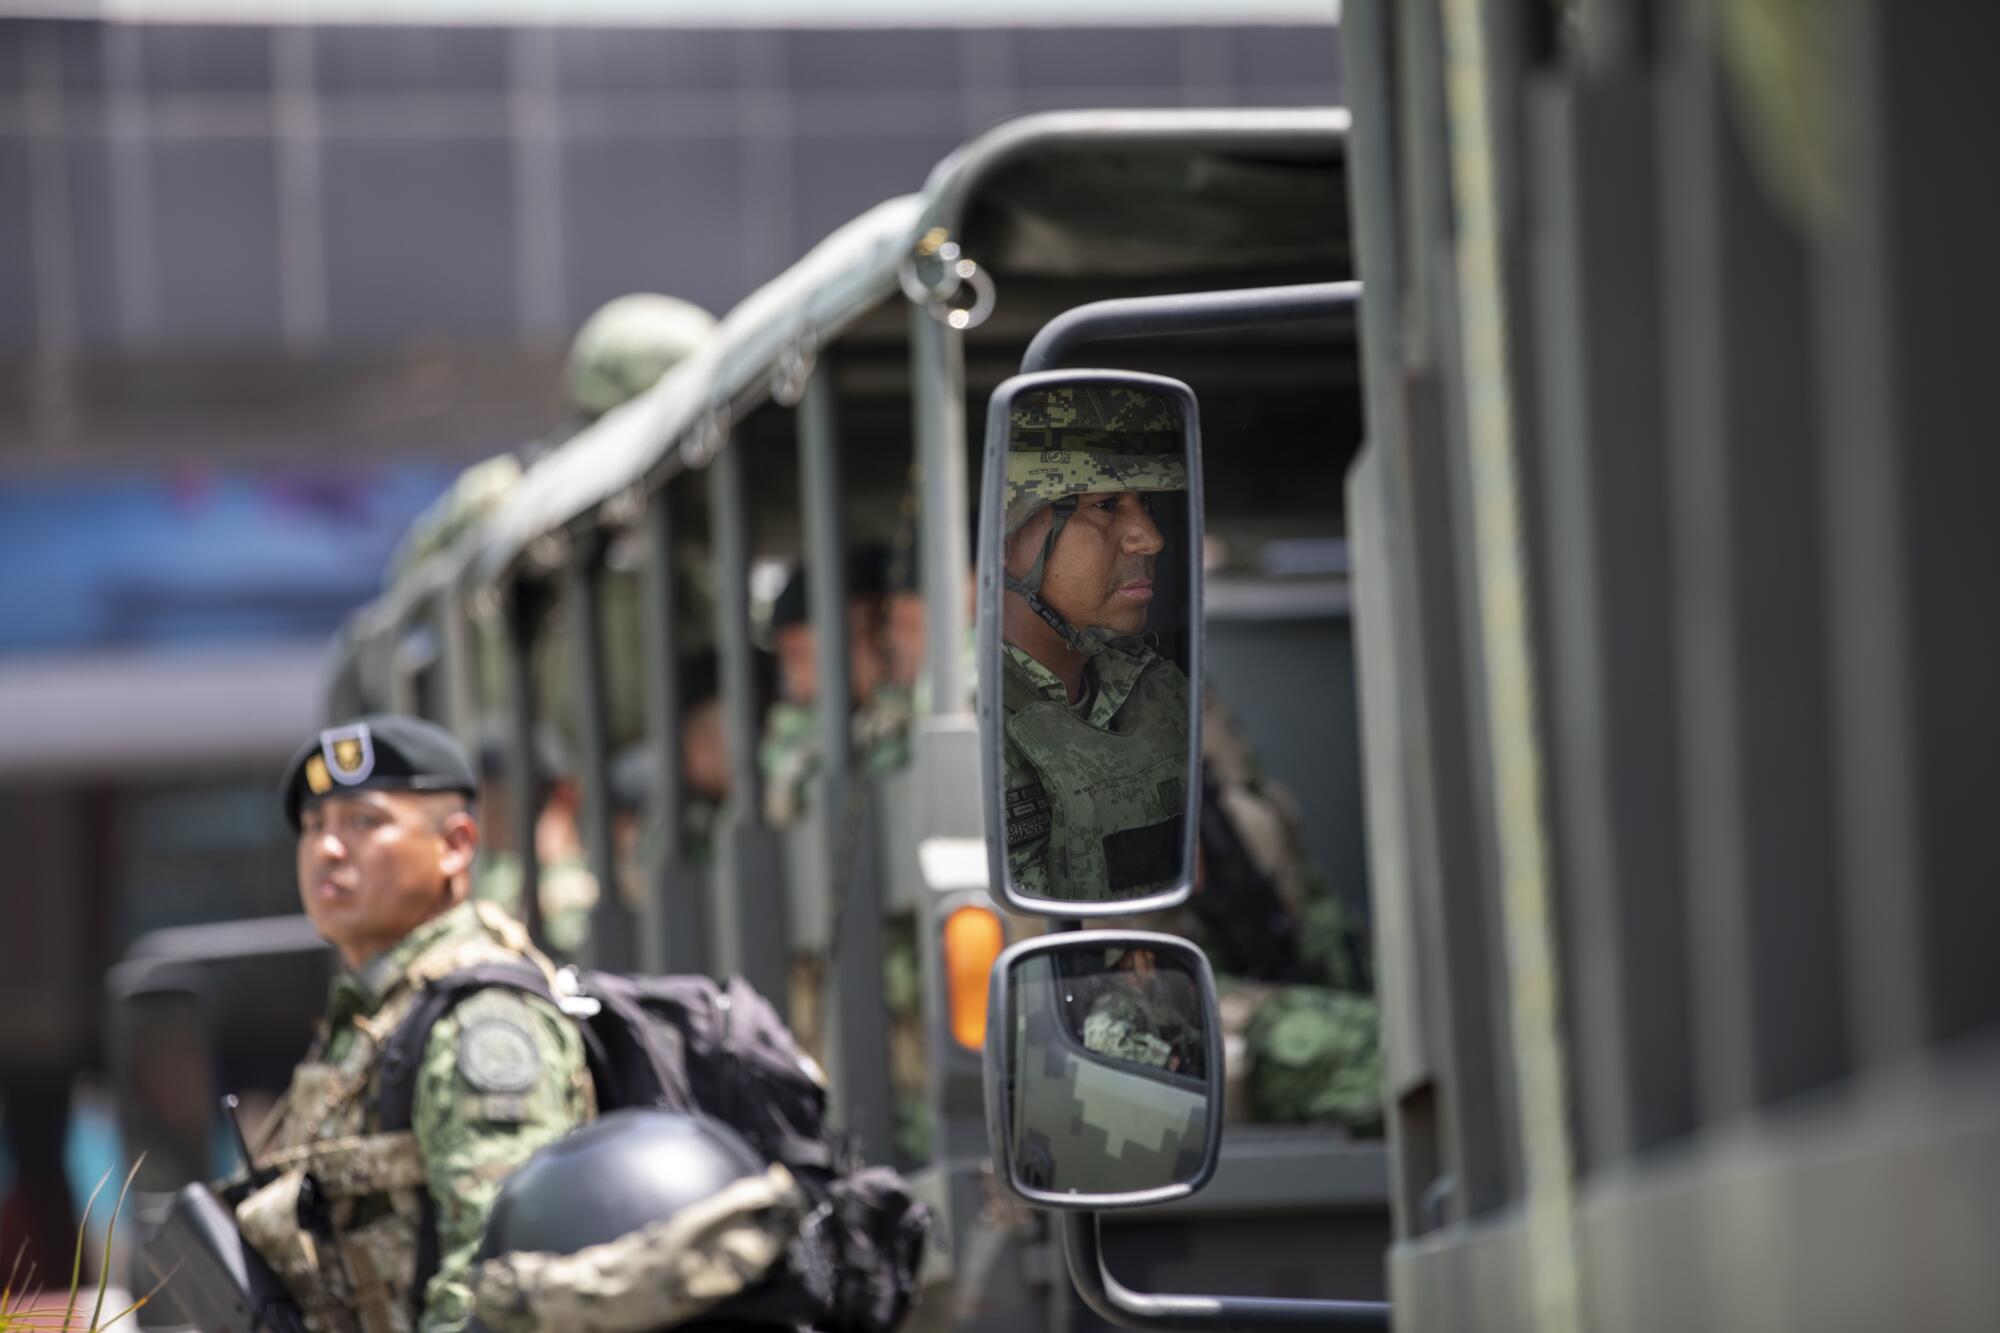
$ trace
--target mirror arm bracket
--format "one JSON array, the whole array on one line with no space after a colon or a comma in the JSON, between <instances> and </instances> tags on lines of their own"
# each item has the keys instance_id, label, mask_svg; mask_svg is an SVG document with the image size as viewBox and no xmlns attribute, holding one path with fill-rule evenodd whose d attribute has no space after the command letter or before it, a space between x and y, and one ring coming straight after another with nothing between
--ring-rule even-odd
<instances>
[{"instance_id":1,"label":"mirror arm bracket","mask_svg":"<svg viewBox=\"0 0 2000 1333\"><path fill-rule=\"evenodd\" d=\"M1077 1292L1094 1312L1116 1325L1146 1329L1199 1331L1332 1329L1389 1330L1390 1306L1384 1302L1372 1302L1181 1294L1151 1294L1132 1291L1119 1282L1106 1267L1101 1246L1100 1214L1093 1212L1066 1212L1059 1215L1065 1260Z\"/></svg>"},{"instance_id":2,"label":"mirror arm bracket","mask_svg":"<svg viewBox=\"0 0 2000 1333\"><path fill-rule=\"evenodd\" d=\"M1051 319L1033 338L1020 364L1021 374L1054 369L1072 350L1085 343L1111 339L1211 332L1333 318L1358 306L1363 285L1358 281L1336 282L1175 294L1097 301L1073 308Z\"/></svg>"}]
</instances>

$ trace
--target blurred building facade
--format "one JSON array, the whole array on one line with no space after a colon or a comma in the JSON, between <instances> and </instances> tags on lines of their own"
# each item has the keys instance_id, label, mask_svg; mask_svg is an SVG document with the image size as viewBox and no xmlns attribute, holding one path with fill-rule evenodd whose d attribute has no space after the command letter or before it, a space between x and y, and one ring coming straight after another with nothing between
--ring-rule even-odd
<instances>
[{"instance_id":1,"label":"blurred building facade","mask_svg":"<svg viewBox=\"0 0 2000 1333\"><path fill-rule=\"evenodd\" d=\"M0 1096L16 1167L0 1152L0 1194L62 1119L75 1072L100 1063L103 972L139 934L161 926L296 911L289 844L269 792L282 758L315 721L321 648L347 608L373 595L403 525L467 462L567 430L558 372L570 333L602 301L631 290L669 291L721 313L828 232L880 199L916 189L939 158L1000 118L1059 107L1337 103L1334 26L869 29L211 25L0 18L0 797L0 905ZM56 1229L46 1178L0 1218L0 1241Z\"/></svg>"}]
</instances>

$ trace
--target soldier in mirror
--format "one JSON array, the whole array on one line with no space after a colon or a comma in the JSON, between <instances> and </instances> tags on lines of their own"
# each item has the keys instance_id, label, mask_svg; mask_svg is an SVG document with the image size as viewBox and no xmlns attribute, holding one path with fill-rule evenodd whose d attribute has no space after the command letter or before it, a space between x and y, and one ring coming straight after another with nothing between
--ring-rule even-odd
<instances>
[{"instance_id":1,"label":"soldier in mirror","mask_svg":"<svg viewBox=\"0 0 2000 1333\"><path fill-rule=\"evenodd\" d=\"M1167 396L1124 385L1081 384L1029 391L1016 398L1010 410L1003 542L1002 665L1005 806L1010 873L1022 894L1060 901L1106 901L1138 898L1169 890L1183 872L1189 697L1186 674L1157 651L1146 635L1157 561L1168 546L1152 510L1152 496L1187 489L1180 407Z\"/></svg>"},{"instance_id":2,"label":"soldier in mirror","mask_svg":"<svg viewBox=\"0 0 2000 1333\"><path fill-rule=\"evenodd\" d=\"M1136 948L1110 952L1109 969L1098 980L1096 991L1082 1020L1078 1036L1086 1050L1196 1079L1206 1076L1203 1014L1190 978L1177 970L1160 968L1155 954L1149 949Z\"/></svg>"}]
</instances>

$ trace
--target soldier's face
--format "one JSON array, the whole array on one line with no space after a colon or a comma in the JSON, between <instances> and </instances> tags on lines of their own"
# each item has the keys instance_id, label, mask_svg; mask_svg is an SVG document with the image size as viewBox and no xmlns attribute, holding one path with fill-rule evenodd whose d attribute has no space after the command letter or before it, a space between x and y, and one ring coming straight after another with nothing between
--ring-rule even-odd
<instances>
[{"instance_id":1,"label":"soldier's face","mask_svg":"<svg viewBox=\"0 0 2000 1333\"><path fill-rule=\"evenodd\" d=\"M884 634L887 677L894 684L908 688L915 685L922 667L927 623L924 602L919 595L908 593L895 593L888 599Z\"/></svg>"},{"instance_id":2,"label":"soldier's face","mask_svg":"<svg viewBox=\"0 0 2000 1333\"><path fill-rule=\"evenodd\" d=\"M684 717L682 731L683 776L694 793L719 801L727 796L730 786L730 775L721 701L717 698L710 698L693 707Z\"/></svg>"},{"instance_id":3,"label":"soldier's face","mask_svg":"<svg viewBox=\"0 0 2000 1333\"><path fill-rule=\"evenodd\" d=\"M774 630L772 638L774 653L778 660L781 687L784 698L789 702L802 705L811 705L817 697L817 668L815 635L809 623L782 625Z\"/></svg>"},{"instance_id":4,"label":"soldier's face","mask_svg":"<svg viewBox=\"0 0 2000 1333\"><path fill-rule=\"evenodd\" d=\"M854 597L848 606L850 692L855 703L866 700L880 683L884 669L882 649L882 612L880 598ZM817 657L816 636L809 622L778 627L773 633L773 650L779 661L782 692L788 702L809 706L817 701Z\"/></svg>"},{"instance_id":5,"label":"soldier's face","mask_svg":"<svg viewBox=\"0 0 2000 1333\"><path fill-rule=\"evenodd\" d=\"M362 791L328 796L302 810L296 862L302 905L317 929L354 967L390 947L411 931L457 903L477 842L477 824L454 798L412 793Z\"/></svg>"},{"instance_id":6,"label":"soldier's face","mask_svg":"<svg viewBox=\"0 0 2000 1333\"><path fill-rule=\"evenodd\" d=\"M1137 492L1100 492L1079 496L1077 507L1059 535L1045 567L1040 596L1077 628L1102 627L1120 635L1143 632L1153 595L1154 563L1165 542L1147 507L1143 495ZM1008 543L1008 573L1023 578L1032 568L1053 521L1053 512L1045 507L1028 520Z\"/></svg>"}]
</instances>

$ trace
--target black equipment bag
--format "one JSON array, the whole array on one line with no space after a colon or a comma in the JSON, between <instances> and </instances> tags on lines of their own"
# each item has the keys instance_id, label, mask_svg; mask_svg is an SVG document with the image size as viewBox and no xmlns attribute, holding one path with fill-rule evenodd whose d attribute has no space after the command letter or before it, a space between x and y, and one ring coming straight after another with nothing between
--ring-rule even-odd
<instances>
[{"instance_id":1,"label":"black equipment bag","mask_svg":"<svg viewBox=\"0 0 2000 1333\"><path fill-rule=\"evenodd\" d=\"M578 1023L601 1111L651 1107L707 1114L733 1127L765 1158L788 1168L816 1208L813 1229L825 1238L839 1286L833 1306L813 1327L832 1333L883 1333L895 1327L909 1307L930 1224L930 1210L912 1196L906 1181L887 1168L865 1166L847 1139L826 1123L827 1095L822 1076L771 1004L739 976L722 983L705 976L644 976L563 969L554 988L539 967L525 961L480 965L433 980L382 1051L376 1111L380 1133L409 1129L413 1118L416 1076L433 1024L470 995L495 985L533 995L556 1006ZM419 1302L438 1262L436 1237L429 1196L413 1300Z\"/></svg>"}]
</instances>

